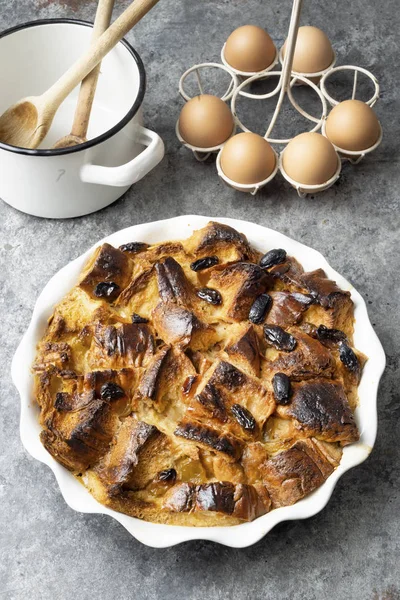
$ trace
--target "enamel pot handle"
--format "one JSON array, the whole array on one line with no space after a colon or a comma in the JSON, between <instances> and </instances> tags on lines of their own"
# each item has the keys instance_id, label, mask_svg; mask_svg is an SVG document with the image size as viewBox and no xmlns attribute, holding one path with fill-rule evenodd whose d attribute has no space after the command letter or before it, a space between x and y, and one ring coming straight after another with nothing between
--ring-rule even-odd
<instances>
[{"instance_id":1,"label":"enamel pot handle","mask_svg":"<svg viewBox=\"0 0 400 600\"><path fill-rule=\"evenodd\" d=\"M83 182L110 186L123 187L129 186L140 180L147 174L161 161L164 156L164 143L158 134L144 127L137 125L138 131L138 137L134 141L145 146L147 148L130 161L122 165L114 167L109 167L91 164L87 164L82 167L80 173L80 177Z\"/></svg>"}]
</instances>

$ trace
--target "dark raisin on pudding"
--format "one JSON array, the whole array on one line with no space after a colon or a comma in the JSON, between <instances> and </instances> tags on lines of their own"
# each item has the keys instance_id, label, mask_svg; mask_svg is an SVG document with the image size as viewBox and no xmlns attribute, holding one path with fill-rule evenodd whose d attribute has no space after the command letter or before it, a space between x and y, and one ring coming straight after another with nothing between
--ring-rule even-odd
<instances>
[{"instance_id":1,"label":"dark raisin on pudding","mask_svg":"<svg viewBox=\"0 0 400 600\"><path fill-rule=\"evenodd\" d=\"M344 342L340 342L339 347L339 356L341 361L345 366L348 369L353 372L357 372L360 368L360 365L357 357L353 350Z\"/></svg>"},{"instance_id":2,"label":"dark raisin on pudding","mask_svg":"<svg viewBox=\"0 0 400 600\"><path fill-rule=\"evenodd\" d=\"M342 342L340 341L346 342L347 338L344 332L340 330L336 329L329 328L322 324L317 328L316 334L319 341L323 341L327 340L335 342Z\"/></svg>"},{"instance_id":3,"label":"dark raisin on pudding","mask_svg":"<svg viewBox=\"0 0 400 600\"><path fill-rule=\"evenodd\" d=\"M200 289L197 292L197 296L201 299L213 305L219 305L222 303L222 299L221 295L217 290L210 288L205 287Z\"/></svg>"},{"instance_id":4,"label":"dark raisin on pudding","mask_svg":"<svg viewBox=\"0 0 400 600\"><path fill-rule=\"evenodd\" d=\"M253 303L250 309L249 314L249 319L252 323L257 324L261 324L264 320L269 309L270 309L272 302L272 297L265 293L257 297Z\"/></svg>"},{"instance_id":5,"label":"dark raisin on pudding","mask_svg":"<svg viewBox=\"0 0 400 600\"><path fill-rule=\"evenodd\" d=\"M124 244L119 247L119 251L126 252L134 254L146 250L149 246L148 244L141 242L129 242L131 243Z\"/></svg>"},{"instance_id":6,"label":"dark raisin on pudding","mask_svg":"<svg viewBox=\"0 0 400 600\"><path fill-rule=\"evenodd\" d=\"M191 270L195 271L195 272L204 270L214 266L219 263L219 260L217 256L209 256L202 258L192 262L190 266Z\"/></svg>"},{"instance_id":7,"label":"dark raisin on pudding","mask_svg":"<svg viewBox=\"0 0 400 600\"><path fill-rule=\"evenodd\" d=\"M249 410L238 404L234 404L231 408L231 411L237 421L241 427L247 431L252 432L256 429L256 422L253 416Z\"/></svg>"},{"instance_id":8,"label":"dark raisin on pudding","mask_svg":"<svg viewBox=\"0 0 400 600\"><path fill-rule=\"evenodd\" d=\"M283 263L286 259L287 254L284 249L274 249L264 254L260 261L260 266L267 269L275 265Z\"/></svg>"},{"instance_id":9,"label":"dark raisin on pudding","mask_svg":"<svg viewBox=\"0 0 400 600\"><path fill-rule=\"evenodd\" d=\"M271 325L264 325L264 336L267 342L275 347L276 349L281 350L289 352L295 349L297 343L295 338L290 334L280 327Z\"/></svg>"},{"instance_id":10,"label":"dark raisin on pudding","mask_svg":"<svg viewBox=\"0 0 400 600\"><path fill-rule=\"evenodd\" d=\"M291 385L289 377L283 373L276 373L273 378L272 381L274 396L277 403L282 405L286 405L290 402L291 390Z\"/></svg>"}]
</instances>

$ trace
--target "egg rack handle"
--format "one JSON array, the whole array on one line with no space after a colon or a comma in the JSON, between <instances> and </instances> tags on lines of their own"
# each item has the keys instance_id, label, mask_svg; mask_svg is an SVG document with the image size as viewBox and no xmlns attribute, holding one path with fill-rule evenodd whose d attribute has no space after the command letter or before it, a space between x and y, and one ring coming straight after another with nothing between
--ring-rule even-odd
<instances>
[{"instance_id":1,"label":"egg rack handle","mask_svg":"<svg viewBox=\"0 0 400 600\"><path fill-rule=\"evenodd\" d=\"M287 42L287 49L284 60L280 82L280 87L281 87L277 104L269 125L265 134L265 139L269 138L275 125L281 109L286 93L290 87L290 83L293 60L297 38L301 9L303 0L294 0L292 9Z\"/></svg>"},{"instance_id":2,"label":"egg rack handle","mask_svg":"<svg viewBox=\"0 0 400 600\"><path fill-rule=\"evenodd\" d=\"M310 79L303 75L296 75L292 78L292 67L298 32L301 12L303 0L294 0L291 15L287 40L287 48L283 62L282 71L271 71L267 73L262 73L256 74L242 82L233 92L231 103L231 110L234 116L236 124L244 131L249 132L251 131L242 123L237 114L236 109L236 100L239 95L249 98L260 100L270 98L279 93L278 101L264 137L269 143L278 144L286 144L290 142L292 138L281 139L277 138L272 138L271 135L279 115L286 95L294 108L303 116L307 119L315 123L315 125L311 130L311 132L319 131L327 114L327 104L324 96L321 91ZM318 118L311 115L299 106L292 93L292 86L299 81L311 87L317 94L321 100L322 108L322 115ZM262 79L266 79L273 76L279 76L279 82L273 91L265 94L259 95L244 91L247 86L253 82Z\"/></svg>"},{"instance_id":3,"label":"egg rack handle","mask_svg":"<svg viewBox=\"0 0 400 600\"><path fill-rule=\"evenodd\" d=\"M290 85L292 66L298 31L301 9L303 0L294 0L292 10L287 41L287 49L284 60L281 77L276 91L279 91L279 98L269 125L264 137L268 139L275 125L283 103L285 95Z\"/></svg>"}]
</instances>

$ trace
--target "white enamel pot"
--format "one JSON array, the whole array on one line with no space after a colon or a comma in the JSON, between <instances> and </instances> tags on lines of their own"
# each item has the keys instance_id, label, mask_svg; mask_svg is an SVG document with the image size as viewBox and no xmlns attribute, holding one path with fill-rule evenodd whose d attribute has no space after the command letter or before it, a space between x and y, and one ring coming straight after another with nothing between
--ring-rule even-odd
<instances>
[{"instance_id":1,"label":"white enamel pot","mask_svg":"<svg viewBox=\"0 0 400 600\"><path fill-rule=\"evenodd\" d=\"M142 105L146 82L144 67L138 53L123 39L103 60L89 126L87 142L71 148L51 150L52 145L60 138L70 132L79 89L75 89L62 104L56 115L50 132L37 150L29 150L0 143L0 198L18 210L40 217L57 218L76 217L96 211L114 202L134 183L140 180L160 162L164 155L164 145L158 134L142 126ZM0 114L9 106L18 100L29 95L40 95L89 47L92 30L91 24L77 20L56 19L31 22L8 30L0 35Z\"/></svg>"}]
</instances>

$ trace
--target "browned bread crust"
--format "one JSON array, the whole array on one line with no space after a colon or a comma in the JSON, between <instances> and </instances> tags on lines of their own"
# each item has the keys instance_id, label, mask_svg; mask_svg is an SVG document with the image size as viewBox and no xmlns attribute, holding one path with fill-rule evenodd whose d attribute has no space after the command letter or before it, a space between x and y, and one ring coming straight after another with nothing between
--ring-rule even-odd
<instances>
[{"instance_id":1,"label":"browned bread crust","mask_svg":"<svg viewBox=\"0 0 400 600\"><path fill-rule=\"evenodd\" d=\"M245 236L226 225L212 222L185 240L151 245L132 239L118 249L106 244L99 247L85 266L77 286L55 307L33 365L36 400L40 408L41 441L54 458L75 474L100 502L123 513L156 522L192 526L235 525L258 517L277 507L293 504L321 485L340 462L342 447L359 439L353 412L357 403L357 388L366 358L352 348L353 306L350 295L328 279L321 269L306 274L294 257L283 257L283 262L265 267L258 251L251 247Z\"/></svg>"}]
</instances>

